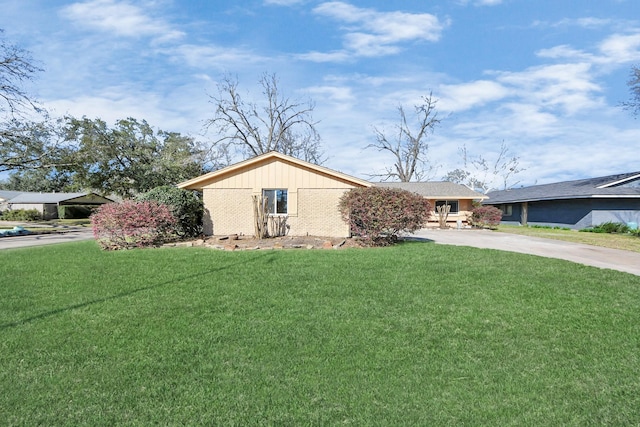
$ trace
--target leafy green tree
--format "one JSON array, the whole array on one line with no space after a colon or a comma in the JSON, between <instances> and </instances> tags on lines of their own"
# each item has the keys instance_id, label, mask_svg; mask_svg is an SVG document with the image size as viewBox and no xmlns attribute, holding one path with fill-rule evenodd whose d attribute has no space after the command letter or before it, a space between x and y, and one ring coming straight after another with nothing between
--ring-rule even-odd
<instances>
[{"instance_id":1,"label":"leafy green tree","mask_svg":"<svg viewBox=\"0 0 640 427\"><path fill-rule=\"evenodd\" d=\"M176 232L179 237L196 237L202 233L202 221L204 210L202 199L194 192L181 189L171 186L160 186L140 195L135 198L139 201L155 201L159 203L167 205L173 215L177 219Z\"/></svg>"},{"instance_id":2,"label":"leafy green tree","mask_svg":"<svg viewBox=\"0 0 640 427\"><path fill-rule=\"evenodd\" d=\"M193 138L184 136L173 132L155 131L145 120L139 121L133 118L118 120L112 129L103 120L97 119L93 120L86 118L67 118L66 138L77 147L74 156L74 164L70 169L74 174L74 182L85 188L94 189L104 194L114 194L124 198L129 198L162 185L174 184L206 172L204 153Z\"/></svg>"},{"instance_id":3,"label":"leafy green tree","mask_svg":"<svg viewBox=\"0 0 640 427\"><path fill-rule=\"evenodd\" d=\"M73 174L68 172L58 170L57 168L38 168L36 169L28 169L16 171L10 174L6 180L0 182L0 188L7 190L40 192L73 192L83 190L78 185L74 183Z\"/></svg>"}]
</instances>

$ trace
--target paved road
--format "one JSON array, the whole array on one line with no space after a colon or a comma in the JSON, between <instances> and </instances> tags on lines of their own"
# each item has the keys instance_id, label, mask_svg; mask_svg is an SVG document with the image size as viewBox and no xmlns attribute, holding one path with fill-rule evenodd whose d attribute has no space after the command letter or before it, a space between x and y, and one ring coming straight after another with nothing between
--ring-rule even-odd
<instances>
[{"instance_id":1,"label":"paved road","mask_svg":"<svg viewBox=\"0 0 640 427\"><path fill-rule=\"evenodd\" d=\"M67 232L51 234L31 235L7 237L0 237L0 249L10 249L51 244L93 239L93 235L91 229L79 229L77 230L71 230Z\"/></svg>"},{"instance_id":2,"label":"paved road","mask_svg":"<svg viewBox=\"0 0 640 427\"><path fill-rule=\"evenodd\" d=\"M415 237L431 240L436 243L502 250L561 259L596 267L618 270L640 276L640 253L599 247L550 239L537 238L506 233L494 232L486 230L451 230L425 229L414 233Z\"/></svg>"}]
</instances>

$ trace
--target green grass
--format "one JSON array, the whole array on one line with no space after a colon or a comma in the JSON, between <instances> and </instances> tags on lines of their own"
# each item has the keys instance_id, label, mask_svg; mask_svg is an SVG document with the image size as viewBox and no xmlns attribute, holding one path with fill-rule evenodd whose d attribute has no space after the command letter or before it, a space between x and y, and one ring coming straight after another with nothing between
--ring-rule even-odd
<instances>
[{"instance_id":1,"label":"green grass","mask_svg":"<svg viewBox=\"0 0 640 427\"><path fill-rule=\"evenodd\" d=\"M99 251L93 241L0 252L0 419L4 425L362 425L638 425L640 419L640 277L566 262L519 254L425 243L407 243L394 248L371 249L222 252L199 248L169 248L108 253Z\"/></svg>"},{"instance_id":2,"label":"green grass","mask_svg":"<svg viewBox=\"0 0 640 427\"><path fill-rule=\"evenodd\" d=\"M616 249L640 252L640 237L634 235L628 234L592 233L579 232L575 230L558 229L535 227L527 227L507 225L500 225L497 230L501 232L545 238L560 240Z\"/></svg>"}]
</instances>

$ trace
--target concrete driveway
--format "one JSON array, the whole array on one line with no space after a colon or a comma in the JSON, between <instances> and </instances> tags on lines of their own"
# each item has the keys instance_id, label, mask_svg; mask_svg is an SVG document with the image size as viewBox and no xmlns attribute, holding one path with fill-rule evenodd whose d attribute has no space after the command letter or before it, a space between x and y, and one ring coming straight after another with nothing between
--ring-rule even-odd
<instances>
[{"instance_id":1,"label":"concrete driveway","mask_svg":"<svg viewBox=\"0 0 640 427\"><path fill-rule=\"evenodd\" d=\"M433 241L437 244L444 244L501 250L561 259L596 267L617 270L640 276L640 253L599 247L556 240L517 235L486 230L473 230L469 229L457 230L424 229L413 234L414 237Z\"/></svg>"},{"instance_id":2,"label":"concrete driveway","mask_svg":"<svg viewBox=\"0 0 640 427\"><path fill-rule=\"evenodd\" d=\"M5 249L11 249L52 244L70 242L93 239L93 234L91 229L83 228L78 228L59 233L45 234L40 234L20 236L4 237L0 238L0 250Z\"/></svg>"}]
</instances>

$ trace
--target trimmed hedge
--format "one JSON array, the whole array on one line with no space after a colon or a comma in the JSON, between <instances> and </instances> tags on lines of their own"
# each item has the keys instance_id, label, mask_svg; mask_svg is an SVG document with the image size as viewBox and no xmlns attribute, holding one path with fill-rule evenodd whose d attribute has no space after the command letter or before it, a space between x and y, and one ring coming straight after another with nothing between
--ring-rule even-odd
<instances>
[{"instance_id":1,"label":"trimmed hedge","mask_svg":"<svg viewBox=\"0 0 640 427\"><path fill-rule=\"evenodd\" d=\"M500 223L502 218L503 212L499 208L492 206L481 206L473 208L471 216L471 222L474 227L495 229Z\"/></svg>"},{"instance_id":2,"label":"trimmed hedge","mask_svg":"<svg viewBox=\"0 0 640 427\"><path fill-rule=\"evenodd\" d=\"M2 211L1 219L5 221L22 221L26 222L42 220L42 214L38 210L34 209L18 209L16 210L8 210Z\"/></svg>"},{"instance_id":3,"label":"trimmed hedge","mask_svg":"<svg viewBox=\"0 0 640 427\"><path fill-rule=\"evenodd\" d=\"M101 247L106 250L113 250L139 248L158 246L174 239L177 220L171 213L168 206L154 201L144 201L138 202L129 200L121 203L109 203L101 206L91 217L93 233L96 240Z\"/></svg>"},{"instance_id":4,"label":"trimmed hedge","mask_svg":"<svg viewBox=\"0 0 640 427\"><path fill-rule=\"evenodd\" d=\"M340 199L339 208L343 219L350 224L351 232L355 235L360 236L365 243L374 246L382 246L394 243L402 232L413 232L423 227L427 222L430 212L430 204L425 198L419 195L405 190L381 187L370 187L353 189L345 193Z\"/></svg>"}]
</instances>

